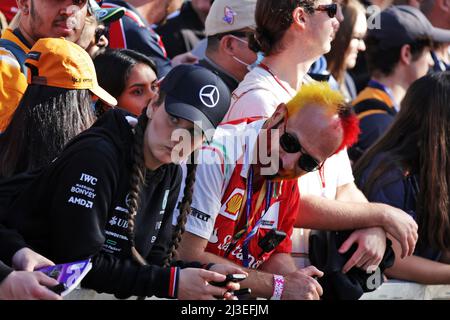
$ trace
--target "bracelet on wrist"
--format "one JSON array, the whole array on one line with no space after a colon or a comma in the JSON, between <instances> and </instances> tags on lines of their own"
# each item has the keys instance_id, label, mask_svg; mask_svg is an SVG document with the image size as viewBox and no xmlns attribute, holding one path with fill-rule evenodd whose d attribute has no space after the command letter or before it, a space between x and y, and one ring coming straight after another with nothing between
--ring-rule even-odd
<instances>
[{"instance_id":1,"label":"bracelet on wrist","mask_svg":"<svg viewBox=\"0 0 450 320\"><path fill-rule=\"evenodd\" d=\"M280 300L284 290L284 283L285 281L283 276L274 274L273 277L273 293L271 298L269 299L274 300Z\"/></svg>"}]
</instances>

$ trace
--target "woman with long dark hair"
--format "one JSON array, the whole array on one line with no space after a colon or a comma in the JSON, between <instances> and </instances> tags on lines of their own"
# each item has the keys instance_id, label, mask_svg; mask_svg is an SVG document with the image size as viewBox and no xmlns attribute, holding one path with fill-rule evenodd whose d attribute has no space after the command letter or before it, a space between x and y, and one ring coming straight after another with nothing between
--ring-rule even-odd
<instances>
[{"instance_id":1,"label":"woman with long dark hair","mask_svg":"<svg viewBox=\"0 0 450 320\"><path fill-rule=\"evenodd\" d=\"M96 119L91 105L92 99L92 88L99 87L96 80L94 66L90 57L83 49L72 42L60 39L41 39L33 47L30 54L25 62L29 69L28 86L7 128L0 136L0 177L9 177L18 173L37 169L48 164L58 155L69 140L92 125ZM116 100L103 89L99 97L105 104L116 105ZM81 82L74 81L82 78L87 81Z\"/></svg>"},{"instance_id":2,"label":"woman with long dark hair","mask_svg":"<svg viewBox=\"0 0 450 320\"><path fill-rule=\"evenodd\" d=\"M140 116L134 129L130 124L122 111L117 109L108 111L89 129L72 140L57 159L29 186L17 198L9 208L5 225L20 231L25 241L54 262L59 263L91 258L94 266L82 283L83 287L114 294L119 297L127 297L131 295L186 299L211 299L218 297L232 298L232 294L226 290L239 288L239 284L230 284L221 288L210 285L209 281L224 281L227 273L243 273L239 268L220 264L203 266L199 263L184 263L174 259L190 206L195 175L195 163L189 164L180 209L181 213L176 226L172 227L172 218L180 188L182 174L180 166L172 162L184 159L204 142L201 130L209 140L214 128L218 125L229 106L230 95L225 85L216 75L201 67L183 65L175 68L161 81L160 90ZM172 138L177 132L181 138Z\"/></svg>"},{"instance_id":3,"label":"woman with long dark hair","mask_svg":"<svg viewBox=\"0 0 450 320\"><path fill-rule=\"evenodd\" d=\"M347 0L342 2L342 11L344 19L341 23L339 28L331 45L331 50L325 55L328 66L328 70L338 83L339 89L344 95L347 102L349 102L355 98L357 93L355 83L347 70L352 69L356 64L358 53L365 50L364 38L367 30L367 24L364 6L357 0Z\"/></svg>"},{"instance_id":4,"label":"woman with long dark hair","mask_svg":"<svg viewBox=\"0 0 450 320\"><path fill-rule=\"evenodd\" d=\"M94 62L96 68L99 84L114 96L119 101L117 106L137 116L141 114L143 109L147 106L156 93L157 75L157 71L155 63L148 57L138 52L127 49L110 49L95 57ZM96 105L101 109L106 109L104 104Z\"/></svg>"},{"instance_id":5,"label":"woman with long dark hair","mask_svg":"<svg viewBox=\"0 0 450 320\"><path fill-rule=\"evenodd\" d=\"M417 80L410 86L401 105L401 109L391 127L379 141L367 151L355 165L354 171L361 189L371 201L383 202L400 208L410 213L419 225L419 237L414 256L396 260L394 266L386 271L387 276L427 284L450 284L450 120L450 71L428 75ZM394 250L398 251L398 244L394 241Z\"/></svg>"},{"instance_id":6,"label":"woman with long dark hair","mask_svg":"<svg viewBox=\"0 0 450 320\"><path fill-rule=\"evenodd\" d=\"M8 127L0 137L0 177L7 177L21 172L33 170L51 162L69 140L92 125L96 119L90 105L91 97L88 90L68 90L64 88L59 88L30 84L27 89Z\"/></svg>"}]
</instances>

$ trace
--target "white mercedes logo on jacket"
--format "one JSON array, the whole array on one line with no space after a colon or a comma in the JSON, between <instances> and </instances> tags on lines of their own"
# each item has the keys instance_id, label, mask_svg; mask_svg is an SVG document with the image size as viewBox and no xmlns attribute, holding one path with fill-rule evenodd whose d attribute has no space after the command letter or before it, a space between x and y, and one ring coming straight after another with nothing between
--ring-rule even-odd
<instances>
[{"instance_id":1,"label":"white mercedes logo on jacket","mask_svg":"<svg viewBox=\"0 0 450 320\"><path fill-rule=\"evenodd\" d=\"M220 96L219 91L217 87L213 85L206 85L200 90L199 95L201 101L206 107L213 108L218 104Z\"/></svg>"}]
</instances>

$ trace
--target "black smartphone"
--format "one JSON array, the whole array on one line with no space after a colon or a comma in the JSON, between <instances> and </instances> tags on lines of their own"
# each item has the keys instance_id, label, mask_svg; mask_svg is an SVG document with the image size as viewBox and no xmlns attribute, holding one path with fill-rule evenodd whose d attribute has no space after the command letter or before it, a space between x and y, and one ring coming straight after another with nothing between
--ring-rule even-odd
<instances>
[{"instance_id":1,"label":"black smartphone","mask_svg":"<svg viewBox=\"0 0 450 320\"><path fill-rule=\"evenodd\" d=\"M48 289L58 294L59 295L61 295L62 292L66 290L66 285L65 287L64 283L59 283L59 284L54 286L48 287Z\"/></svg>"},{"instance_id":2,"label":"black smartphone","mask_svg":"<svg viewBox=\"0 0 450 320\"><path fill-rule=\"evenodd\" d=\"M276 229L272 229L267 232L267 233L263 238L259 240L258 245L263 251L267 253L271 251L277 247L286 237L287 236L285 232Z\"/></svg>"},{"instance_id":3,"label":"black smartphone","mask_svg":"<svg viewBox=\"0 0 450 320\"><path fill-rule=\"evenodd\" d=\"M224 281L220 282L210 282L210 284L215 286L222 287L227 286L225 285L229 282L239 282L245 279L246 279L247 276L243 274L228 274L227 276L226 274L226 278Z\"/></svg>"},{"instance_id":4,"label":"black smartphone","mask_svg":"<svg viewBox=\"0 0 450 320\"><path fill-rule=\"evenodd\" d=\"M250 295L251 293L251 289L249 288L243 288L235 291L233 291L233 295L234 295L239 298L240 297L244 296L245 295Z\"/></svg>"}]
</instances>

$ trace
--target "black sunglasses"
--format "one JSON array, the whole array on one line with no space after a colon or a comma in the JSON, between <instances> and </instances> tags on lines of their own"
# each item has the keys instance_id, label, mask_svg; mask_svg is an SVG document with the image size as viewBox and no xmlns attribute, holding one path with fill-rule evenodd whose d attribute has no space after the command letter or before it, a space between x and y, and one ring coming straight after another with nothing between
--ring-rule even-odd
<instances>
[{"instance_id":1,"label":"black sunglasses","mask_svg":"<svg viewBox=\"0 0 450 320\"><path fill-rule=\"evenodd\" d=\"M302 153L298 161L298 166L303 170L307 172L312 172L317 170L321 168L322 164L307 153L301 145L296 137L289 133L285 131L280 137L280 145L285 152L290 153L295 153L300 152Z\"/></svg>"},{"instance_id":2,"label":"black sunglasses","mask_svg":"<svg viewBox=\"0 0 450 320\"><path fill-rule=\"evenodd\" d=\"M314 10L319 11L326 11L327 13L330 18L334 18L336 15L337 14L338 4L334 3L330 4L324 5L319 5L318 7L314 8Z\"/></svg>"},{"instance_id":3,"label":"black sunglasses","mask_svg":"<svg viewBox=\"0 0 450 320\"><path fill-rule=\"evenodd\" d=\"M107 26L103 26L103 27L100 26L96 28L95 33L95 43L97 44L102 36L103 36L107 37L109 33L109 28Z\"/></svg>"}]
</instances>

